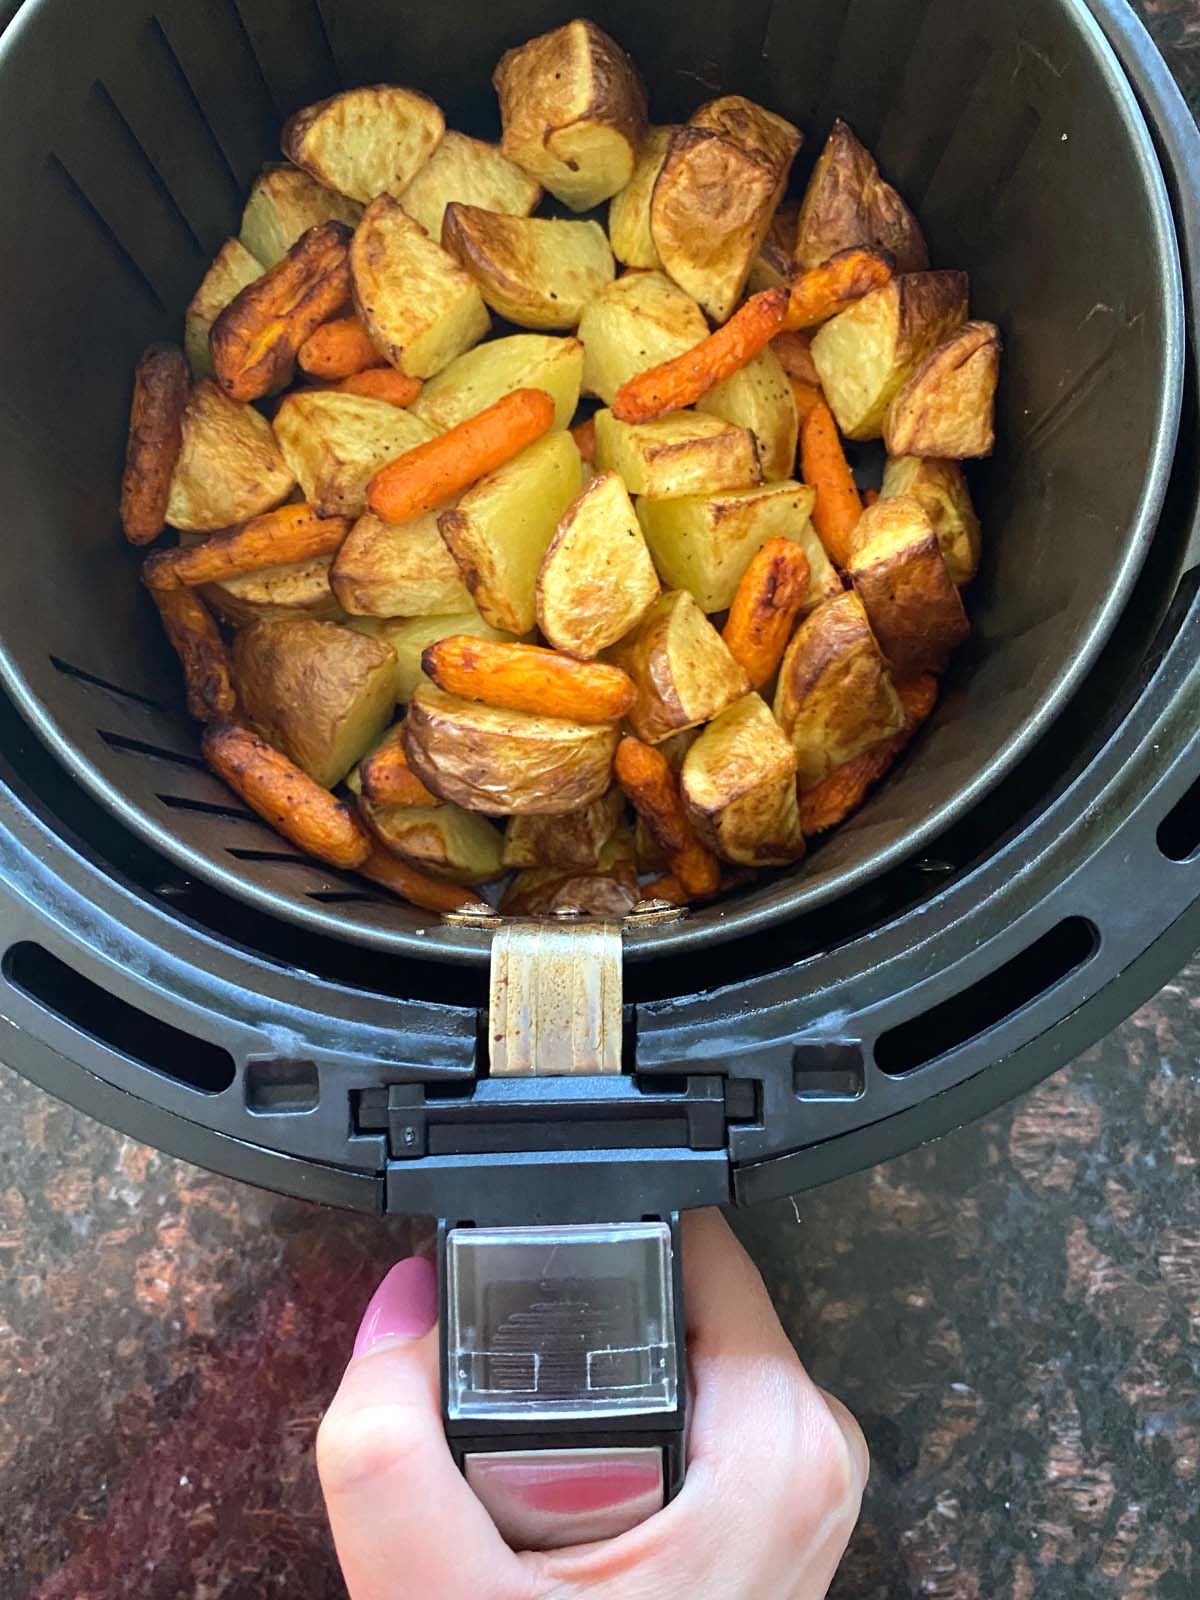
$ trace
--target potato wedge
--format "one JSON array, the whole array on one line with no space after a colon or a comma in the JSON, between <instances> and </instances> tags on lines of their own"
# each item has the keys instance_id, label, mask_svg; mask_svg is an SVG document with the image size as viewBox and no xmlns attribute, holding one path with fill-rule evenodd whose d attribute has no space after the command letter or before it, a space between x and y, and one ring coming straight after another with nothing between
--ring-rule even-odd
<instances>
[{"instance_id":1,"label":"potato wedge","mask_svg":"<svg viewBox=\"0 0 1200 1600\"><path fill-rule=\"evenodd\" d=\"M595 867L567 869L536 867L519 872L505 891L500 904L501 914L520 917L577 916L621 920L631 912L639 897L636 866L629 831L625 830L605 843Z\"/></svg>"},{"instance_id":2,"label":"potato wedge","mask_svg":"<svg viewBox=\"0 0 1200 1600\"><path fill-rule=\"evenodd\" d=\"M754 436L764 482L769 483L792 478L795 472L798 431L796 403L785 372L773 350L768 346L696 402L696 409L750 430Z\"/></svg>"},{"instance_id":3,"label":"potato wedge","mask_svg":"<svg viewBox=\"0 0 1200 1600\"><path fill-rule=\"evenodd\" d=\"M542 389L551 396L555 405L555 428L567 429L578 405L584 360L583 346L577 338L537 334L518 334L486 342L464 353L427 382L410 410L436 432L444 432L480 412L506 394L522 388Z\"/></svg>"},{"instance_id":4,"label":"potato wedge","mask_svg":"<svg viewBox=\"0 0 1200 1600\"><path fill-rule=\"evenodd\" d=\"M236 629L260 618L306 616L322 620L340 620L344 614L328 582L333 557L324 556L249 573L204 587L201 592L205 600L227 625Z\"/></svg>"},{"instance_id":5,"label":"potato wedge","mask_svg":"<svg viewBox=\"0 0 1200 1600\"><path fill-rule=\"evenodd\" d=\"M747 284L747 292L754 293L788 284L794 272L793 257L796 239L799 211L799 202L785 200L777 207L757 257L752 265Z\"/></svg>"},{"instance_id":6,"label":"potato wedge","mask_svg":"<svg viewBox=\"0 0 1200 1600\"><path fill-rule=\"evenodd\" d=\"M440 108L423 93L386 84L351 89L297 111L284 126L281 141L285 156L325 186L365 204L384 194L397 199L437 148L446 127Z\"/></svg>"},{"instance_id":7,"label":"potato wedge","mask_svg":"<svg viewBox=\"0 0 1200 1600\"><path fill-rule=\"evenodd\" d=\"M715 492L760 484L762 471L751 432L694 410L675 412L648 423L630 424L619 422L607 408L595 414L597 467L620 473L629 492L656 499Z\"/></svg>"},{"instance_id":8,"label":"potato wedge","mask_svg":"<svg viewBox=\"0 0 1200 1600\"><path fill-rule=\"evenodd\" d=\"M185 331L184 344L194 379L213 375L209 335L212 324L223 309L250 283L261 277L265 269L238 238L230 238L225 241L194 294L185 314Z\"/></svg>"},{"instance_id":9,"label":"potato wedge","mask_svg":"<svg viewBox=\"0 0 1200 1600\"><path fill-rule=\"evenodd\" d=\"M608 229L611 246L616 259L626 266L641 269L661 268L661 261L650 230L650 204L654 187L672 137L678 130L678 124L650 127L638 150L633 172L627 184L612 197L608 217Z\"/></svg>"},{"instance_id":10,"label":"potato wedge","mask_svg":"<svg viewBox=\"0 0 1200 1600\"><path fill-rule=\"evenodd\" d=\"M214 532L281 505L295 487L296 477L283 456L271 426L251 405L231 400L211 377L196 383L184 412L181 449L171 480L166 516L168 524L184 531Z\"/></svg>"},{"instance_id":11,"label":"potato wedge","mask_svg":"<svg viewBox=\"0 0 1200 1600\"><path fill-rule=\"evenodd\" d=\"M405 211L423 227L432 240L440 241L445 206L454 201L509 215L529 216L542 198L542 186L503 154L499 147L448 129L438 146L398 197Z\"/></svg>"},{"instance_id":12,"label":"potato wedge","mask_svg":"<svg viewBox=\"0 0 1200 1600\"><path fill-rule=\"evenodd\" d=\"M862 804L872 787L882 779L932 712L937 700L938 682L932 675L925 674L913 679L898 681L896 687L904 709L904 725L898 734L872 745L850 761L842 764L816 786L799 796L801 825L808 836L824 832L838 825Z\"/></svg>"},{"instance_id":13,"label":"potato wedge","mask_svg":"<svg viewBox=\"0 0 1200 1600\"><path fill-rule=\"evenodd\" d=\"M981 531L962 469L955 461L905 457L887 461L880 496L885 499L895 495L910 495L918 501L934 528L944 560L954 582L961 587L974 577L980 561Z\"/></svg>"},{"instance_id":14,"label":"potato wedge","mask_svg":"<svg viewBox=\"0 0 1200 1600\"><path fill-rule=\"evenodd\" d=\"M391 851L433 877L463 885L480 885L499 877L503 870L501 859L503 834L482 816L448 803L419 807L374 804L359 797L359 811L373 835Z\"/></svg>"},{"instance_id":15,"label":"potato wedge","mask_svg":"<svg viewBox=\"0 0 1200 1600\"><path fill-rule=\"evenodd\" d=\"M276 412L274 428L282 454L303 487L306 499L322 515L361 516L366 508L366 492L370 480L382 465L432 437L431 430L409 411L379 400L337 392L311 389L287 394Z\"/></svg>"},{"instance_id":16,"label":"potato wedge","mask_svg":"<svg viewBox=\"0 0 1200 1600\"><path fill-rule=\"evenodd\" d=\"M350 617L347 624L351 629L390 644L397 656L397 701L407 703L420 682L429 682L422 672L421 659L426 647L444 638L469 633L479 638L512 641L517 636L492 628L475 609L464 612L437 616L399 617L386 619L361 616Z\"/></svg>"},{"instance_id":17,"label":"potato wedge","mask_svg":"<svg viewBox=\"0 0 1200 1600\"><path fill-rule=\"evenodd\" d=\"M561 517L580 491L582 480L579 452L569 433L551 431L464 494L456 507L439 513L438 527L483 618L497 629L520 635L533 628L536 616L536 582L541 563Z\"/></svg>"},{"instance_id":18,"label":"potato wedge","mask_svg":"<svg viewBox=\"0 0 1200 1600\"><path fill-rule=\"evenodd\" d=\"M374 343L401 372L422 379L433 376L485 336L490 325L487 309L470 275L389 196L381 196L368 207L355 233L349 255L355 305Z\"/></svg>"},{"instance_id":19,"label":"potato wedge","mask_svg":"<svg viewBox=\"0 0 1200 1600\"><path fill-rule=\"evenodd\" d=\"M467 610L473 604L458 567L439 533L436 513L427 513L402 524L388 524L367 511L358 519L336 557L330 575L330 586L341 605L348 614L415 617Z\"/></svg>"},{"instance_id":20,"label":"potato wedge","mask_svg":"<svg viewBox=\"0 0 1200 1600\"><path fill-rule=\"evenodd\" d=\"M262 735L323 787L333 788L375 743L392 717L396 701L396 655L389 645L333 623L306 618L258 620L237 634L233 647L234 681L243 710Z\"/></svg>"},{"instance_id":21,"label":"potato wedge","mask_svg":"<svg viewBox=\"0 0 1200 1600\"><path fill-rule=\"evenodd\" d=\"M968 638L969 626L960 596L948 572L935 532L918 501L911 496L891 496L865 509L856 530L847 574L863 604L877 640L897 677L908 678L923 672L943 672L952 652Z\"/></svg>"},{"instance_id":22,"label":"potato wedge","mask_svg":"<svg viewBox=\"0 0 1200 1600\"><path fill-rule=\"evenodd\" d=\"M990 322L969 321L942 343L916 368L891 403L884 424L884 439L889 455L961 459L991 455L994 443L994 400L998 380L1001 345L998 329Z\"/></svg>"},{"instance_id":23,"label":"potato wedge","mask_svg":"<svg viewBox=\"0 0 1200 1600\"><path fill-rule=\"evenodd\" d=\"M638 695L628 720L639 738L648 744L657 744L672 734L708 721L749 690L749 680L691 594L679 589L663 594L652 606L638 628L610 650L607 658L623 668L636 683Z\"/></svg>"},{"instance_id":24,"label":"potato wedge","mask_svg":"<svg viewBox=\"0 0 1200 1600\"><path fill-rule=\"evenodd\" d=\"M254 183L242 216L239 237L244 248L266 269L277 264L304 232L316 224L328 221L338 221L354 228L362 215L362 205L322 185L307 173L289 164L268 165Z\"/></svg>"},{"instance_id":25,"label":"potato wedge","mask_svg":"<svg viewBox=\"0 0 1200 1600\"><path fill-rule=\"evenodd\" d=\"M770 538L785 537L802 542L811 567L808 608L842 587L824 554L814 566L810 538L805 538L814 497L812 489L793 481L784 481L756 488L663 500L638 499L637 513L657 570L669 588L690 590L703 611L710 614L727 609L749 562Z\"/></svg>"},{"instance_id":26,"label":"potato wedge","mask_svg":"<svg viewBox=\"0 0 1200 1600\"><path fill-rule=\"evenodd\" d=\"M505 53L492 76L500 103L504 154L540 181L554 195L575 211L588 211L629 183L646 127L646 90L628 53L592 22L577 19Z\"/></svg>"},{"instance_id":27,"label":"potato wedge","mask_svg":"<svg viewBox=\"0 0 1200 1600\"><path fill-rule=\"evenodd\" d=\"M615 276L615 264L603 229L597 223L510 216L453 201L445 209L441 240L443 248L470 274L487 305L517 325L537 329L571 329L578 324L586 306Z\"/></svg>"},{"instance_id":28,"label":"potato wedge","mask_svg":"<svg viewBox=\"0 0 1200 1600\"><path fill-rule=\"evenodd\" d=\"M805 849L796 796L797 752L758 693L749 693L727 708L705 727L685 756L679 781L684 808L700 840L726 861L753 867L791 864L802 856Z\"/></svg>"},{"instance_id":29,"label":"potato wedge","mask_svg":"<svg viewBox=\"0 0 1200 1600\"><path fill-rule=\"evenodd\" d=\"M917 220L895 189L882 179L874 159L843 120L837 118L813 170L802 202L796 231L793 256L796 267L802 271L817 266L843 249L859 246L880 247L892 252L898 274L922 272L929 268L928 252Z\"/></svg>"},{"instance_id":30,"label":"potato wedge","mask_svg":"<svg viewBox=\"0 0 1200 1600\"><path fill-rule=\"evenodd\" d=\"M626 275L609 284L589 303L579 322L578 335L584 346L583 392L599 397L610 407L622 384L650 368L689 351L709 334L708 324L695 301L661 272L647 271Z\"/></svg>"},{"instance_id":31,"label":"potato wedge","mask_svg":"<svg viewBox=\"0 0 1200 1600\"><path fill-rule=\"evenodd\" d=\"M620 475L606 470L593 478L565 511L539 568L536 590L537 625L553 648L582 659L592 659L636 625L660 593L660 584L635 511Z\"/></svg>"},{"instance_id":32,"label":"potato wedge","mask_svg":"<svg viewBox=\"0 0 1200 1600\"><path fill-rule=\"evenodd\" d=\"M619 729L613 724L585 724L509 711L448 695L434 686L421 684L414 692L405 724L405 743L411 767L432 792L469 810L491 815L568 813L599 798L608 788Z\"/></svg>"},{"instance_id":33,"label":"potato wedge","mask_svg":"<svg viewBox=\"0 0 1200 1600\"><path fill-rule=\"evenodd\" d=\"M812 355L827 399L843 435L855 439L880 438L889 405L920 362L966 319L968 287L967 275L956 270L901 274L867 295L821 327L812 339Z\"/></svg>"},{"instance_id":34,"label":"potato wedge","mask_svg":"<svg viewBox=\"0 0 1200 1600\"><path fill-rule=\"evenodd\" d=\"M774 716L797 750L797 783L802 791L814 786L838 766L875 743L899 731L904 719L903 709L859 596L848 590L817 608L800 624L782 661L774 702Z\"/></svg>"},{"instance_id":35,"label":"potato wedge","mask_svg":"<svg viewBox=\"0 0 1200 1600\"><path fill-rule=\"evenodd\" d=\"M621 824L625 813L625 800L620 790L614 787L598 799L566 816L551 819L530 815L513 816L508 822L504 837L502 863L505 868L531 868L538 867L571 868L596 866L602 850Z\"/></svg>"}]
</instances>

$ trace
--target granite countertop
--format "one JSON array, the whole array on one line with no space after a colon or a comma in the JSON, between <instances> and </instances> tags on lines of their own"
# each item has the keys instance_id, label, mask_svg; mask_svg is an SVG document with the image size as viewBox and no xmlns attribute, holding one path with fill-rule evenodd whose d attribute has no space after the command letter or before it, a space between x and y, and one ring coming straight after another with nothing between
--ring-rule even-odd
<instances>
[{"instance_id":1,"label":"granite countertop","mask_svg":"<svg viewBox=\"0 0 1200 1600\"><path fill-rule=\"evenodd\" d=\"M791 1336L819 1382L844 1397L864 1422L875 1462L862 1522L832 1593L841 1600L1026 1600L1087 1595L1092 1600L1185 1600L1200 1590L1200 964L1195 964L1110 1037L1024 1099L936 1144L802 1198L741 1215L735 1223L762 1268ZM212 1177L92 1123L0 1067L0 1594L7 1600L162 1600L342 1595L311 1458L316 1421L339 1376L367 1295L388 1264L424 1241L423 1224L331 1213ZM1200 106L1200 0L1141 0L1139 7L1195 107Z\"/></svg>"}]
</instances>

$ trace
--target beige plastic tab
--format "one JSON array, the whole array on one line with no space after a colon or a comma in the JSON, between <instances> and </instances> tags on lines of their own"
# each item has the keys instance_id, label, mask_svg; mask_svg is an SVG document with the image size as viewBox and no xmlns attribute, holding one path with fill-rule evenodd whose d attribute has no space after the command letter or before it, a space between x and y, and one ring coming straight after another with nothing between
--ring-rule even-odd
<instances>
[{"instance_id":1,"label":"beige plastic tab","mask_svg":"<svg viewBox=\"0 0 1200 1600\"><path fill-rule=\"evenodd\" d=\"M514 923L497 930L491 946L489 1067L493 1076L618 1074L622 1068L622 951L619 925L600 922L551 924Z\"/></svg>"}]
</instances>

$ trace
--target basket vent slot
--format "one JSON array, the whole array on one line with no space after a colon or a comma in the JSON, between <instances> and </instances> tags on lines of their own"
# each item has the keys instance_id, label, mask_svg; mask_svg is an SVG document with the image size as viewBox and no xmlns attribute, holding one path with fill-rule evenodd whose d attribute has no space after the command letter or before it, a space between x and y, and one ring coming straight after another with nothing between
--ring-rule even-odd
<instances>
[{"instance_id":1,"label":"basket vent slot","mask_svg":"<svg viewBox=\"0 0 1200 1600\"><path fill-rule=\"evenodd\" d=\"M179 810L236 821L257 821L256 815L247 809L231 804L218 804L160 792L156 798L170 809Z\"/></svg>"},{"instance_id":2,"label":"basket vent slot","mask_svg":"<svg viewBox=\"0 0 1200 1600\"><path fill-rule=\"evenodd\" d=\"M139 755L155 760L207 773L209 769L201 758L188 755L108 730L98 729L99 737L113 750L123 753Z\"/></svg>"},{"instance_id":3,"label":"basket vent slot","mask_svg":"<svg viewBox=\"0 0 1200 1600\"><path fill-rule=\"evenodd\" d=\"M1179 862L1188 861L1200 848L1200 778L1198 778L1172 806L1158 827L1156 839L1159 850L1168 859Z\"/></svg>"},{"instance_id":4,"label":"basket vent slot","mask_svg":"<svg viewBox=\"0 0 1200 1600\"><path fill-rule=\"evenodd\" d=\"M252 1113L272 1115L305 1113L315 1109L319 1102L320 1082L316 1062L303 1059L264 1059L247 1061L244 1077L246 1106Z\"/></svg>"},{"instance_id":5,"label":"basket vent slot","mask_svg":"<svg viewBox=\"0 0 1200 1600\"><path fill-rule=\"evenodd\" d=\"M159 314L165 314L167 309L165 301L152 281L121 241L112 227L59 157L52 153L47 157L47 170L56 177L79 211L99 235L108 254L115 260Z\"/></svg>"},{"instance_id":6,"label":"basket vent slot","mask_svg":"<svg viewBox=\"0 0 1200 1600\"><path fill-rule=\"evenodd\" d=\"M169 709L165 704L133 690L125 688L93 673L74 665L51 653L49 657L51 664L60 674L101 689L120 699L155 711L164 712Z\"/></svg>"}]
</instances>

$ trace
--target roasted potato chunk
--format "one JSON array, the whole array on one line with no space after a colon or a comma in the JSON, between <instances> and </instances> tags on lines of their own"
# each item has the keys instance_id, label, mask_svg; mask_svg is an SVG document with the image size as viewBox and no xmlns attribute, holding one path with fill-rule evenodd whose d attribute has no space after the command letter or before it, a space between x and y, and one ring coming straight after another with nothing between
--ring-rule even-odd
<instances>
[{"instance_id":1,"label":"roasted potato chunk","mask_svg":"<svg viewBox=\"0 0 1200 1600\"><path fill-rule=\"evenodd\" d=\"M194 387L183 416L182 445L171 481L166 517L167 523L181 530L211 532L242 522L282 503L295 487L296 478L285 460L270 424L250 405L229 399L213 379L203 378Z\"/></svg>"},{"instance_id":2,"label":"roasted potato chunk","mask_svg":"<svg viewBox=\"0 0 1200 1600\"><path fill-rule=\"evenodd\" d=\"M370 830L388 849L434 877L462 885L480 885L502 875L501 857L503 834L482 816L448 803L432 806L375 805L359 796L359 811Z\"/></svg>"},{"instance_id":3,"label":"roasted potato chunk","mask_svg":"<svg viewBox=\"0 0 1200 1600\"><path fill-rule=\"evenodd\" d=\"M974 577L980 561L981 532L964 474L957 462L913 457L905 457L887 461L880 495L885 499L895 495L911 495L917 500L934 528L944 560L954 582L961 587Z\"/></svg>"},{"instance_id":4,"label":"roasted potato chunk","mask_svg":"<svg viewBox=\"0 0 1200 1600\"><path fill-rule=\"evenodd\" d=\"M843 435L855 439L880 438L889 405L920 362L966 319L968 286L966 274L954 270L903 274L868 294L822 326L812 339L812 354L826 397Z\"/></svg>"},{"instance_id":5,"label":"roasted potato chunk","mask_svg":"<svg viewBox=\"0 0 1200 1600\"><path fill-rule=\"evenodd\" d=\"M950 576L932 526L916 498L909 496L892 496L865 510L855 531L848 575L866 610L873 631L896 675L903 678L944 670L952 651L967 639L969 626L959 593Z\"/></svg>"},{"instance_id":6,"label":"roasted potato chunk","mask_svg":"<svg viewBox=\"0 0 1200 1600\"><path fill-rule=\"evenodd\" d=\"M366 397L314 389L291 392L281 403L275 417L275 434L287 463L301 483L307 501L322 515L360 516L366 508L366 489L375 472L385 463L433 437L432 432L408 410Z\"/></svg>"},{"instance_id":7,"label":"roasted potato chunk","mask_svg":"<svg viewBox=\"0 0 1200 1600\"><path fill-rule=\"evenodd\" d=\"M506 890L500 905L501 914L524 917L563 916L590 916L620 921L631 912L639 897L636 868L630 836L627 830L611 838L604 846L594 867L567 869L536 867L519 872Z\"/></svg>"},{"instance_id":8,"label":"roasted potato chunk","mask_svg":"<svg viewBox=\"0 0 1200 1600\"><path fill-rule=\"evenodd\" d=\"M619 388L630 378L689 350L708 335L708 325L696 302L661 272L648 271L629 274L612 282L585 308L577 333L584 346L583 391L599 397L610 407Z\"/></svg>"},{"instance_id":9,"label":"roasted potato chunk","mask_svg":"<svg viewBox=\"0 0 1200 1600\"><path fill-rule=\"evenodd\" d=\"M605 471L593 478L566 510L543 559L537 579L537 624L552 647L577 658L591 659L634 627L660 593L660 584L635 511L620 475Z\"/></svg>"},{"instance_id":10,"label":"roasted potato chunk","mask_svg":"<svg viewBox=\"0 0 1200 1600\"><path fill-rule=\"evenodd\" d=\"M537 334L519 334L486 342L463 354L426 383L410 411L437 432L443 432L483 410L508 393L521 388L541 389L550 395L555 405L555 428L567 429L578 405L584 358L583 346L577 338Z\"/></svg>"},{"instance_id":11,"label":"roasted potato chunk","mask_svg":"<svg viewBox=\"0 0 1200 1600\"><path fill-rule=\"evenodd\" d=\"M396 701L396 656L390 645L332 623L305 618L260 620L239 631L233 645L234 680L242 710L265 739L326 789L335 786L374 744L391 719Z\"/></svg>"},{"instance_id":12,"label":"roasted potato chunk","mask_svg":"<svg viewBox=\"0 0 1200 1600\"><path fill-rule=\"evenodd\" d=\"M542 196L542 186L506 157L497 146L448 129L430 159L418 171L399 197L404 210L436 241L440 240L445 207L455 201L510 215L527 216L536 208Z\"/></svg>"},{"instance_id":13,"label":"roasted potato chunk","mask_svg":"<svg viewBox=\"0 0 1200 1600\"><path fill-rule=\"evenodd\" d=\"M349 254L354 304L376 347L405 375L422 379L433 376L485 336L491 323L485 305L470 275L389 196L381 196L368 207L354 235Z\"/></svg>"},{"instance_id":14,"label":"roasted potato chunk","mask_svg":"<svg viewBox=\"0 0 1200 1600\"><path fill-rule=\"evenodd\" d=\"M784 201L777 207L747 282L747 292L754 293L788 284L795 271L793 260L798 223L799 203L792 201Z\"/></svg>"},{"instance_id":15,"label":"roasted potato chunk","mask_svg":"<svg viewBox=\"0 0 1200 1600\"><path fill-rule=\"evenodd\" d=\"M858 246L884 248L894 255L898 274L923 272L930 266L927 248L916 218L894 188L882 179L874 159L843 120L837 119L813 170L801 205L794 245L794 266L803 271L819 265L839 251Z\"/></svg>"},{"instance_id":16,"label":"roasted potato chunk","mask_svg":"<svg viewBox=\"0 0 1200 1600\"><path fill-rule=\"evenodd\" d=\"M263 275L264 267L237 238L226 240L204 276L185 313L185 347L193 377L211 376L213 371L209 337L211 326L223 309L249 284Z\"/></svg>"},{"instance_id":17,"label":"roasted potato chunk","mask_svg":"<svg viewBox=\"0 0 1200 1600\"><path fill-rule=\"evenodd\" d=\"M464 494L456 507L440 512L437 525L482 616L495 628L517 634L527 633L535 623L537 575L560 518L581 490L581 468L578 450L569 433L555 431L547 434Z\"/></svg>"},{"instance_id":18,"label":"roasted potato chunk","mask_svg":"<svg viewBox=\"0 0 1200 1600\"><path fill-rule=\"evenodd\" d=\"M342 616L342 610L330 586L329 575L333 557L325 555L245 574L203 587L202 594L209 606L231 627L240 628L260 618L306 616L324 620L339 620Z\"/></svg>"},{"instance_id":19,"label":"roasted potato chunk","mask_svg":"<svg viewBox=\"0 0 1200 1600\"><path fill-rule=\"evenodd\" d=\"M599 798L610 787L612 762L618 737L616 724L584 724L505 710L449 695L431 685L419 685L413 695L405 725L405 745L411 767L431 791L469 810L491 815L568 813Z\"/></svg>"},{"instance_id":20,"label":"roasted potato chunk","mask_svg":"<svg viewBox=\"0 0 1200 1600\"><path fill-rule=\"evenodd\" d=\"M576 20L504 53L492 77L500 102L504 154L540 181L550 192L576 212L589 210L628 184L646 127L646 91L634 63L616 42L590 21Z\"/></svg>"},{"instance_id":21,"label":"roasted potato chunk","mask_svg":"<svg viewBox=\"0 0 1200 1600\"><path fill-rule=\"evenodd\" d=\"M508 822L504 837L502 864L505 868L583 868L597 866L602 850L621 824L625 811L624 795L615 787L600 798L565 817L547 818L530 815L514 816Z\"/></svg>"},{"instance_id":22,"label":"roasted potato chunk","mask_svg":"<svg viewBox=\"0 0 1200 1600\"><path fill-rule=\"evenodd\" d=\"M639 693L627 720L644 743L657 744L672 734L708 721L750 689L746 675L690 593L680 590L665 592L649 610L638 628L610 650L607 657L632 677Z\"/></svg>"},{"instance_id":23,"label":"roasted potato chunk","mask_svg":"<svg viewBox=\"0 0 1200 1600\"><path fill-rule=\"evenodd\" d=\"M629 424L620 422L605 408L595 414L597 467L619 472L630 492L655 499L714 492L759 484L762 475L754 440L748 429L733 426L716 417L690 411L675 412L645 424Z\"/></svg>"},{"instance_id":24,"label":"roasted potato chunk","mask_svg":"<svg viewBox=\"0 0 1200 1600\"><path fill-rule=\"evenodd\" d=\"M466 634L486 639L513 641L516 636L495 629L485 622L475 609L453 614L384 619L375 617L353 616L348 621L348 627L391 645L397 657L397 701L407 703L420 682L429 682L422 671L422 654L427 647L445 638Z\"/></svg>"},{"instance_id":25,"label":"roasted potato chunk","mask_svg":"<svg viewBox=\"0 0 1200 1600\"><path fill-rule=\"evenodd\" d=\"M345 611L350 614L412 617L468 610L472 603L457 564L440 536L436 513L427 513L402 524L388 524L368 511L358 519L335 559L330 575L331 588Z\"/></svg>"},{"instance_id":26,"label":"roasted potato chunk","mask_svg":"<svg viewBox=\"0 0 1200 1600\"><path fill-rule=\"evenodd\" d=\"M598 223L517 217L454 202L445 207L441 245L470 273L487 305L517 325L538 329L567 329L576 327L588 303L614 278L615 266L605 233Z\"/></svg>"},{"instance_id":27,"label":"roasted potato chunk","mask_svg":"<svg viewBox=\"0 0 1200 1600\"><path fill-rule=\"evenodd\" d=\"M890 455L961 459L990 455L994 444L994 400L998 380L1001 346L998 329L991 323L974 321L966 323L921 361L891 403L884 425L885 445Z\"/></svg>"},{"instance_id":28,"label":"roasted potato chunk","mask_svg":"<svg viewBox=\"0 0 1200 1600\"><path fill-rule=\"evenodd\" d=\"M297 111L284 126L281 142L285 155L319 182L364 204L383 194L397 199L437 148L446 127L441 110L425 94L388 84L348 90Z\"/></svg>"},{"instance_id":29,"label":"roasted potato chunk","mask_svg":"<svg viewBox=\"0 0 1200 1600\"><path fill-rule=\"evenodd\" d=\"M797 784L802 791L813 787L837 767L875 743L898 732L904 722L903 708L859 597L849 590L823 603L800 624L782 661L774 702L774 717L797 750Z\"/></svg>"},{"instance_id":30,"label":"roasted potato chunk","mask_svg":"<svg viewBox=\"0 0 1200 1600\"><path fill-rule=\"evenodd\" d=\"M696 402L696 409L716 416L753 432L764 481L768 483L790 479L795 471L798 434L798 423L796 403L786 375L774 351L768 346Z\"/></svg>"},{"instance_id":31,"label":"roasted potato chunk","mask_svg":"<svg viewBox=\"0 0 1200 1600\"><path fill-rule=\"evenodd\" d=\"M810 594L823 598L841 587L824 553L814 567L809 547L815 539L805 539L815 491L792 480L756 488L662 500L639 499L636 510L656 567L669 588L690 590L703 611L710 614L727 609L749 562L770 538L783 537L800 540L811 560Z\"/></svg>"},{"instance_id":32,"label":"roasted potato chunk","mask_svg":"<svg viewBox=\"0 0 1200 1600\"><path fill-rule=\"evenodd\" d=\"M750 692L723 711L705 727L688 751L681 770L680 787L685 810L700 840L716 854L736 864L754 867L788 865L805 853L796 796L796 751L759 695Z\"/></svg>"},{"instance_id":33,"label":"roasted potato chunk","mask_svg":"<svg viewBox=\"0 0 1200 1600\"><path fill-rule=\"evenodd\" d=\"M266 269L276 265L310 227L328 221L338 221L354 228L362 215L362 205L322 185L307 173L286 163L267 166L253 186L241 219L240 243Z\"/></svg>"},{"instance_id":34,"label":"roasted potato chunk","mask_svg":"<svg viewBox=\"0 0 1200 1600\"><path fill-rule=\"evenodd\" d=\"M631 179L611 200L608 218L608 232L614 256L624 265L640 269L656 269L661 267L661 261L650 230L650 207L653 190L677 125L651 127L640 145Z\"/></svg>"}]
</instances>

